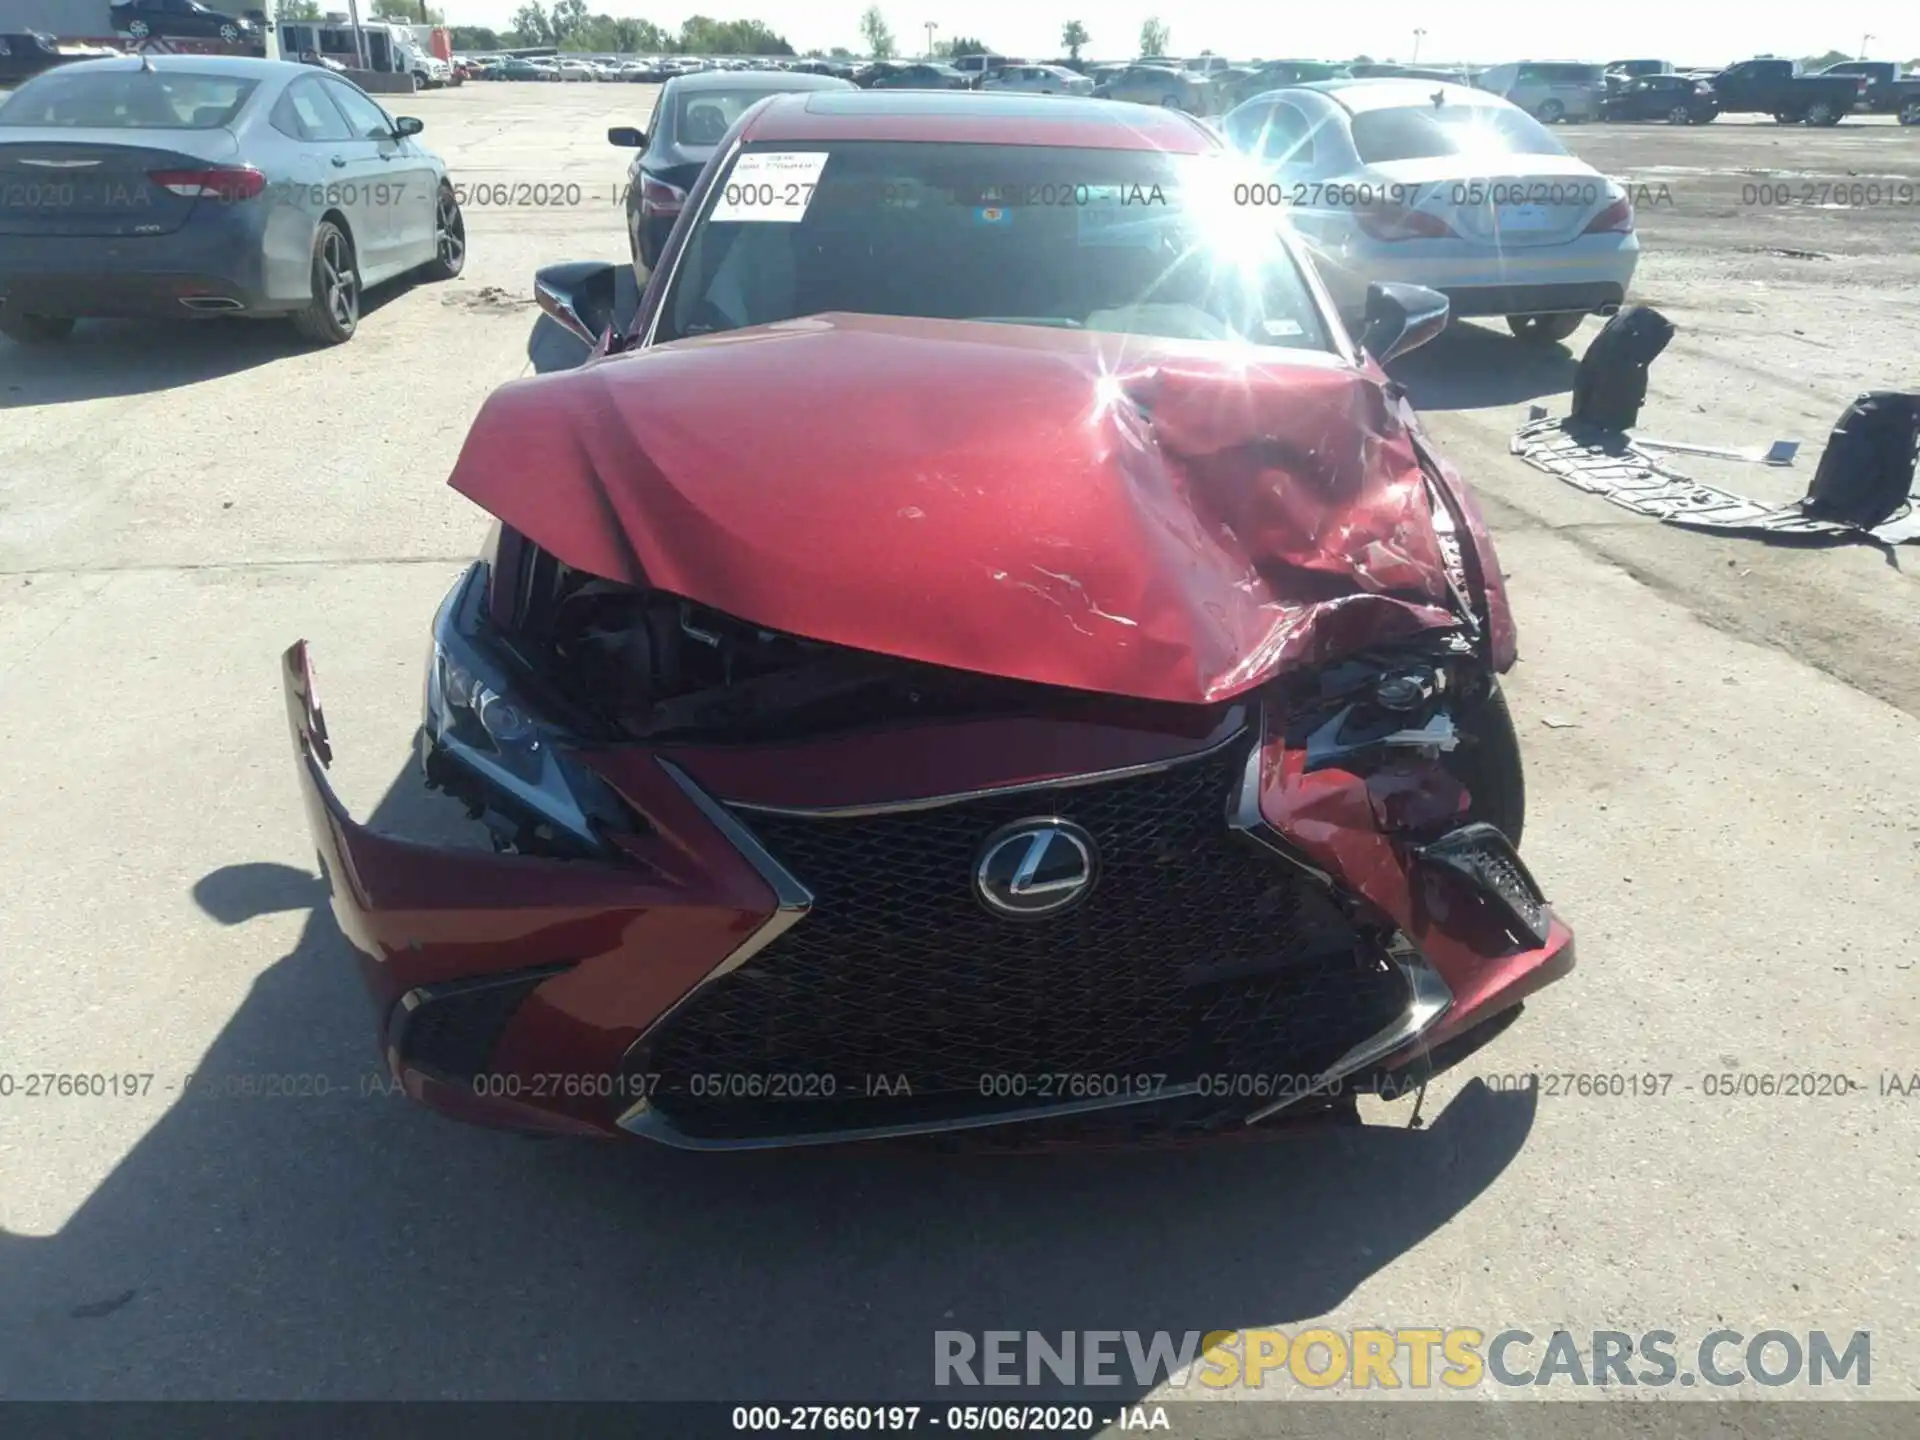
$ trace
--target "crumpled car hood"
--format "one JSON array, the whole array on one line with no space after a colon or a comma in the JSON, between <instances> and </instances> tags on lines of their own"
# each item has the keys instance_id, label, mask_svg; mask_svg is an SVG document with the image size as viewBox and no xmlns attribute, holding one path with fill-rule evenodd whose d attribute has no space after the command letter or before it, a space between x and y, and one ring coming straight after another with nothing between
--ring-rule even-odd
<instances>
[{"instance_id":1,"label":"crumpled car hood","mask_svg":"<svg viewBox=\"0 0 1920 1440\"><path fill-rule=\"evenodd\" d=\"M1456 622L1424 477L1407 432L1378 383L1333 355L1239 347L1022 326L829 314L603 358L571 371L512 382L491 395L474 423L449 483L569 565L613 580L661 589L774 630L931 664L1149 700L1207 704L1235 696L1283 671Z\"/></svg>"}]
</instances>

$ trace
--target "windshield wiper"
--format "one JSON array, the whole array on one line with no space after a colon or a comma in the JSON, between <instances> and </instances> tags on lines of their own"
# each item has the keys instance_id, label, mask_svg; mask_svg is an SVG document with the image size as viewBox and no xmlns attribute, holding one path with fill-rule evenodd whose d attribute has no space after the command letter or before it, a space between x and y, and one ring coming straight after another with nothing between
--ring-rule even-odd
<instances>
[{"instance_id":1,"label":"windshield wiper","mask_svg":"<svg viewBox=\"0 0 1920 1440\"><path fill-rule=\"evenodd\" d=\"M1005 316L990 315L966 317L971 322L1048 326L1056 328L1079 329L1084 328L1082 321L1066 317L1036 316Z\"/></svg>"}]
</instances>

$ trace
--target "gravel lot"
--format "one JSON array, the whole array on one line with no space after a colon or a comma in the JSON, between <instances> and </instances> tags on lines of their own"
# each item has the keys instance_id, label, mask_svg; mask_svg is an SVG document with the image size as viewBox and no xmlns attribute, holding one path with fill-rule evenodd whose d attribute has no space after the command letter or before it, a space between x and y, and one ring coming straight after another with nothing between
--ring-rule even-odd
<instances>
[{"instance_id":1,"label":"gravel lot","mask_svg":"<svg viewBox=\"0 0 1920 1440\"><path fill-rule=\"evenodd\" d=\"M1715 1329L1873 1332L1872 1399L1918 1396L1920 1102L1881 1094L1882 1074L1919 1070L1920 832L1908 776L1920 733L1920 550L1774 548L1671 531L1558 484L1505 453L1529 401L1561 409L1591 321L1565 350L1525 351L1501 330L1463 324L1403 364L1404 378L1490 510L1520 617L1523 661L1510 684L1531 767L1530 861L1580 936L1581 969L1427 1099L1420 1131L1400 1101L1361 1135L1189 1151L956 1161L886 1153L702 1158L649 1148L539 1143L462 1128L359 1086L376 1074L366 1002L318 886L288 749L275 659L294 637L313 641L344 797L386 829L451 835L455 819L415 788L408 760L431 610L484 531L483 516L442 484L480 399L522 370L536 265L627 254L616 199L628 156L604 143L607 124L646 121L649 87L475 85L410 101L459 180L579 183L583 204L509 210L469 204L470 263L460 282L379 293L351 345L304 353L276 326L84 324L67 347L30 355L0 339L0 917L10 975L0 1013L0 1072L151 1072L143 1097L0 1100L0 1395L38 1397L722 1398L838 1401L926 1395L935 1329L1454 1326L1677 1331L1684 1346ZM1796 469L1697 471L1782 501L1802 493L1831 424L1856 391L1911 384L1920 313L1920 205L1747 205L1742 186L1920 177L1920 133L1864 122L1824 131L1725 123L1701 129L1581 127L1564 138L1605 170L1670 193L1642 210L1641 294L1679 324L1642 420L1661 437L1715 443L1804 442ZM1496 1093L1500 1074L1671 1074L1665 1098ZM1703 1075L1840 1072L1864 1087L1843 1098L1707 1098ZM326 1076L325 1098L188 1098L193 1073Z\"/></svg>"}]
</instances>

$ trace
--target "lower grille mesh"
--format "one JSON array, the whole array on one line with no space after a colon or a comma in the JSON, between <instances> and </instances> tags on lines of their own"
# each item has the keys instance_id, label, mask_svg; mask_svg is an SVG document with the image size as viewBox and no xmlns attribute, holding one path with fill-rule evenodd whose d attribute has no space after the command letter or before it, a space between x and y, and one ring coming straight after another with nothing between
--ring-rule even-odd
<instances>
[{"instance_id":1,"label":"lower grille mesh","mask_svg":"<svg viewBox=\"0 0 1920 1440\"><path fill-rule=\"evenodd\" d=\"M558 965L478 982L456 983L415 992L416 1004L399 1017L394 1038L404 1064L449 1080L468 1081L486 1071L491 1054L515 1012L535 987L568 967Z\"/></svg>"},{"instance_id":2,"label":"lower grille mesh","mask_svg":"<svg viewBox=\"0 0 1920 1440\"><path fill-rule=\"evenodd\" d=\"M651 1073L653 1104L689 1135L745 1137L904 1123L1143 1093L1208 1075L1312 1075L1399 1015L1406 1000L1400 976L1369 952L1336 906L1305 877L1226 826L1226 805L1247 755L1239 745L1164 771L1072 789L993 796L923 811L844 818L740 814L769 852L816 896L812 912L745 966L695 994L633 1057L633 1066ZM971 889L980 844L1001 825L1052 814L1084 826L1099 848L1100 879L1085 904L1052 918L1020 923L988 912Z\"/></svg>"}]
</instances>

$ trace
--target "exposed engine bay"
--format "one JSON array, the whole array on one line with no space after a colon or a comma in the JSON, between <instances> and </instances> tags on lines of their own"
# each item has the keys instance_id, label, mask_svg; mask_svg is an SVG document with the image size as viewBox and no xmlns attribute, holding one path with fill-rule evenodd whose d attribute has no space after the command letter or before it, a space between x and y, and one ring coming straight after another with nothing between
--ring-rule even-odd
<instances>
[{"instance_id":1,"label":"exposed engine bay","mask_svg":"<svg viewBox=\"0 0 1920 1440\"><path fill-rule=\"evenodd\" d=\"M623 741L754 740L796 737L883 718L935 713L949 715L1009 704L1016 693L1033 687L860 652L759 627L662 591L642 589L590 576L537 551L522 598L524 619L516 639L528 659L545 671L551 683Z\"/></svg>"},{"instance_id":2,"label":"exposed engine bay","mask_svg":"<svg viewBox=\"0 0 1920 1440\"><path fill-rule=\"evenodd\" d=\"M1081 701L1109 720L1118 708L1146 720L1190 711L1190 707L1104 696L902 659L801 638L753 624L661 590L639 588L580 572L527 542L513 634L503 638L524 664L586 719L594 739L661 743L727 743L790 739L918 718L1027 713L1043 705L1055 715ZM1474 654L1465 629L1459 635L1431 634L1399 651L1461 661ZM1316 689L1394 662L1360 656L1348 667L1311 677Z\"/></svg>"},{"instance_id":3,"label":"exposed engine bay","mask_svg":"<svg viewBox=\"0 0 1920 1440\"><path fill-rule=\"evenodd\" d=\"M918 721L1086 713L1108 724L1123 716L1145 727L1193 724L1194 707L1092 694L860 651L755 625L673 594L594 577L513 534L501 577L479 567L466 599L451 608L441 646L471 652L458 681L437 688L468 693L476 721L446 729L429 709L428 728L443 742L465 740L464 765L448 765L436 745L425 749L428 778L486 820L498 850L564 858L593 852L595 814L600 828L643 834L648 826L589 777L567 770L564 787L582 807L580 833L568 835L517 801L513 788L478 782L472 762L494 749L504 764L521 740L487 716L549 716L549 757L575 746L756 744L852 733ZM1278 676L1262 688L1261 701L1307 753L1309 769L1331 764L1366 772L1437 759L1463 792L1401 809L1394 828L1418 829L1420 812L1434 823L1486 820L1518 840L1522 817L1517 744L1457 575L1462 601L1462 626L1359 652L1322 668ZM497 629L482 602L488 583L510 585L510 629ZM483 694L505 707L488 710Z\"/></svg>"}]
</instances>

